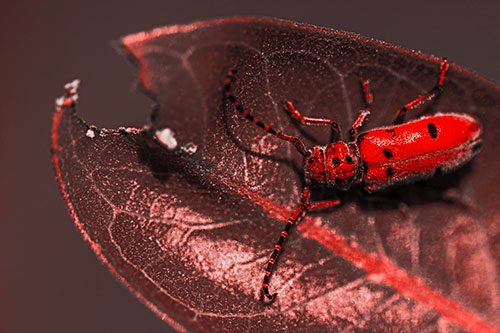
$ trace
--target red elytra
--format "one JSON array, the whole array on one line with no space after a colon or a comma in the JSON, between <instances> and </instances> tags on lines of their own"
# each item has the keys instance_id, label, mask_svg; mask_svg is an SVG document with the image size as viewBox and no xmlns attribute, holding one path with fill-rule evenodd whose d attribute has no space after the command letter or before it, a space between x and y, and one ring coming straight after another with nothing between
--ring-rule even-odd
<instances>
[{"instance_id":1,"label":"red elytra","mask_svg":"<svg viewBox=\"0 0 500 333\"><path fill-rule=\"evenodd\" d=\"M437 84L426 93L408 103L397 111L393 126L381 127L358 134L357 130L371 111L372 97L370 93L368 80L361 80L365 108L351 127L349 133L352 139L350 142L342 141L340 128L336 122L326 119L303 117L290 101L284 100L284 109L304 125L330 125L332 132L332 143L307 149L301 139L284 134L261 122L244 109L234 96L231 87L236 71L230 71L225 82L225 92L227 97L237 110L250 121L276 137L294 144L299 153L304 156L304 171L306 183L299 206L293 212L281 234L267 265L262 286L263 294L271 301L277 295L269 293L269 281L277 258L290 229L308 211L340 205L340 200L309 203L310 193L310 186L316 183L322 184L345 191L355 184L361 184L366 191L370 192L380 190L396 184L405 183L426 178L455 170L469 161L480 151L481 143L482 127L478 120L467 114L455 113L437 113L433 115L423 116L415 120L403 123L406 112L425 102L436 98L442 90L446 73L449 67L447 60L443 59Z\"/></svg>"}]
</instances>

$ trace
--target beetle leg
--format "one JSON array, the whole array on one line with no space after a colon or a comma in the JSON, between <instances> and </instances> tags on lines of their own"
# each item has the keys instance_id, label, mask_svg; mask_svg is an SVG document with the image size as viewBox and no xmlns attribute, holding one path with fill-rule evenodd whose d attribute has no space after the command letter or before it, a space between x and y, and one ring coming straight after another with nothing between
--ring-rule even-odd
<instances>
[{"instance_id":1,"label":"beetle leg","mask_svg":"<svg viewBox=\"0 0 500 333\"><path fill-rule=\"evenodd\" d=\"M364 78L361 82L362 89L364 101L364 109L358 117L356 121L354 122L349 131L351 138L355 136L357 133L357 129L362 126L363 122L367 116L371 113L372 102L373 100L371 92L370 94L369 84L369 80L364 80Z\"/></svg>"},{"instance_id":2,"label":"beetle leg","mask_svg":"<svg viewBox=\"0 0 500 333\"><path fill-rule=\"evenodd\" d=\"M410 102L406 104L403 108L399 109L394 120L394 124L398 124L402 123L407 112L408 111L425 102L434 99L442 90L443 84L445 77L447 71L449 67L449 64L446 58L443 58L441 65L441 70L439 78L437 84L430 90L426 93L422 95Z\"/></svg>"},{"instance_id":3,"label":"beetle leg","mask_svg":"<svg viewBox=\"0 0 500 333\"><path fill-rule=\"evenodd\" d=\"M293 106L292 102L285 99L283 101L284 109L290 113L295 119L299 120L301 124L306 125L329 125L331 129L331 135L330 140L331 142L336 141L341 139L341 135L340 130L338 123L328 119L318 118L305 117L301 115L299 111Z\"/></svg>"}]
</instances>

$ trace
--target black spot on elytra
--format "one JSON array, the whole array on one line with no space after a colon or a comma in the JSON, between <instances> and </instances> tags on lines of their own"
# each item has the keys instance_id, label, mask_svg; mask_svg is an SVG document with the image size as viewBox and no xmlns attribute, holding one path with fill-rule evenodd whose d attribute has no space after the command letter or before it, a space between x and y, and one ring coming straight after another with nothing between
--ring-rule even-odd
<instances>
[{"instance_id":1,"label":"black spot on elytra","mask_svg":"<svg viewBox=\"0 0 500 333\"><path fill-rule=\"evenodd\" d=\"M441 167L437 167L435 170L435 171L434 175L436 176L440 176L442 173L442 169Z\"/></svg>"},{"instance_id":2,"label":"black spot on elytra","mask_svg":"<svg viewBox=\"0 0 500 333\"><path fill-rule=\"evenodd\" d=\"M434 123L428 123L427 128L428 128L428 132L431 138L436 139L438 135L437 129Z\"/></svg>"},{"instance_id":3,"label":"black spot on elytra","mask_svg":"<svg viewBox=\"0 0 500 333\"><path fill-rule=\"evenodd\" d=\"M387 159L391 159L394 155L392 151L386 148L386 149L383 150L383 153Z\"/></svg>"},{"instance_id":4,"label":"black spot on elytra","mask_svg":"<svg viewBox=\"0 0 500 333\"><path fill-rule=\"evenodd\" d=\"M315 157L312 157L308 159L308 163L314 163L316 159Z\"/></svg>"},{"instance_id":5,"label":"black spot on elytra","mask_svg":"<svg viewBox=\"0 0 500 333\"><path fill-rule=\"evenodd\" d=\"M340 159L338 157L334 157L332 160L332 162L334 166L338 166L340 163Z\"/></svg>"},{"instance_id":6,"label":"black spot on elytra","mask_svg":"<svg viewBox=\"0 0 500 333\"><path fill-rule=\"evenodd\" d=\"M395 170L389 167L388 167L386 171L386 176L389 177L393 176L395 174Z\"/></svg>"},{"instance_id":7,"label":"black spot on elytra","mask_svg":"<svg viewBox=\"0 0 500 333\"><path fill-rule=\"evenodd\" d=\"M387 129L385 130L386 132L391 134L391 138L395 138L396 137L395 130L392 128Z\"/></svg>"},{"instance_id":8,"label":"black spot on elytra","mask_svg":"<svg viewBox=\"0 0 500 333\"><path fill-rule=\"evenodd\" d=\"M481 142L476 144L472 147L472 151L473 153L477 153L481 148L482 147L482 143Z\"/></svg>"},{"instance_id":9,"label":"black spot on elytra","mask_svg":"<svg viewBox=\"0 0 500 333\"><path fill-rule=\"evenodd\" d=\"M352 157L351 159L351 155L350 157L349 155L345 157L346 162L350 164L353 164L354 163Z\"/></svg>"}]
</instances>

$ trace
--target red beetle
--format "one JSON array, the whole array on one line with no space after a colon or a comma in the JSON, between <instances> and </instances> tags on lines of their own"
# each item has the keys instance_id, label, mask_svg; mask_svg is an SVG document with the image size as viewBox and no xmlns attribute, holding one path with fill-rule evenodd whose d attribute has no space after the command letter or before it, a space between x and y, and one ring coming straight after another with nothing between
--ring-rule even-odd
<instances>
[{"instance_id":1,"label":"red beetle","mask_svg":"<svg viewBox=\"0 0 500 333\"><path fill-rule=\"evenodd\" d=\"M266 268L263 284L263 293L270 301L277 295L269 293L269 281L276 259L292 225L307 212L314 209L332 207L340 204L340 200L313 203L309 203L311 183L319 183L342 190L347 190L354 184L360 184L369 192L378 190L397 184L428 178L434 175L452 171L472 159L480 151L482 129L478 120L467 114L455 113L440 113L421 117L415 120L403 123L406 112L424 102L435 98L442 89L446 73L449 67L447 60L443 59L439 78L435 87L404 106L398 112L393 125L379 128L357 134L357 130L370 113L372 97L369 91L369 82L362 79L362 87L364 92L365 108L350 129L351 142L339 140L324 146L316 146L308 150L300 139L277 131L254 117L238 103L231 90L231 84L234 79L235 70L230 72L225 82L225 91L226 95L235 108L249 120L269 133L283 140L293 143L297 149L304 157L304 169L306 184L299 207L293 212L280 236ZM284 100L284 108L303 124L330 125L334 137L339 137L340 129L336 122L325 119L303 117L293 106L291 102Z\"/></svg>"}]
</instances>

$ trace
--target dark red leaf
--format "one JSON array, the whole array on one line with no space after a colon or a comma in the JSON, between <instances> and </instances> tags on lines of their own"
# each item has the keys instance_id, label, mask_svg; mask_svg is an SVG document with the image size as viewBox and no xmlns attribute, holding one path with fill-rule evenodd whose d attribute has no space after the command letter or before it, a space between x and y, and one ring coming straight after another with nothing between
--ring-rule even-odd
<instances>
[{"instance_id":1,"label":"dark red leaf","mask_svg":"<svg viewBox=\"0 0 500 333\"><path fill-rule=\"evenodd\" d=\"M228 70L238 70L234 93L242 104L264 122L304 139L308 145L328 143L328 129L298 127L281 109L281 99L288 98L305 115L322 116L339 122L346 131L364 105L358 81L362 77L370 80L374 100L373 111L363 129L389 124L400 107L433 86L439 75L438 59L351 34L283 21L260 19L230 19L163 28L123 38L123 46L139 65L141 86L159 103L148 130L101 130L86 125L74 112L74 95L70 92L55 112L53 132L54 162L58 179L76 224L99 257L124 284L153 311L179 330L271 330L462 331L492 331L500 328L500 222L499 129L500 88L453 64L446 78L442 96L426 110L411 111L410 119L426 112L466 112L479 118L484 126L484 147L476 159L455 173L369 195L356 190L340 193L343 206L308 215L290 235L271 282L271 288L279 294L275 302L267 306L259 300L264 268L285 221L297 205L303 185L301 156L288 144L269 135L236 114L223 98L223 81ZM170 148L152 139L149 133L169 128ZM315 193L316 197L329 196L333 191Z\"/></svg>"}]
</instances>

